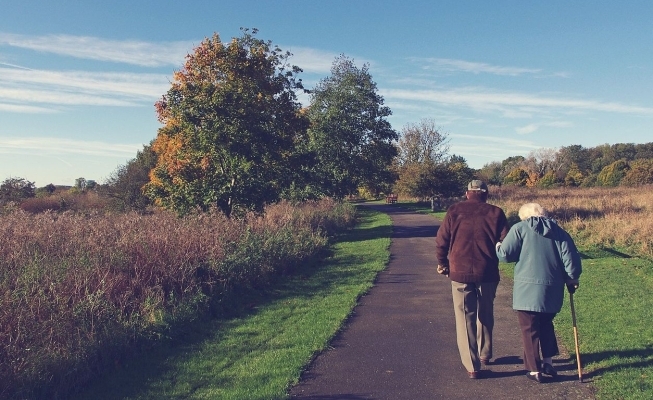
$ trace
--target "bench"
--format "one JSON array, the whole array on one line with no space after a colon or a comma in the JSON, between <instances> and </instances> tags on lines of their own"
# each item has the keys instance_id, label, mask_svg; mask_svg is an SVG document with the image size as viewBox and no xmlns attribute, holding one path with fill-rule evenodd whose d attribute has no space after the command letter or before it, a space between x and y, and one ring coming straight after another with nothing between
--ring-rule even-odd
<instances>
[{"instance_id":1,"label":"bench","mask_svg":"<svg viewBox=\"0 0 653 400\"><path fill-rule=\"evenodd\" d=\"M386 196L386 203L389 204L393 204L397 202L398 196L395 194L391 194Z\"/></svg>"}]
</instances>

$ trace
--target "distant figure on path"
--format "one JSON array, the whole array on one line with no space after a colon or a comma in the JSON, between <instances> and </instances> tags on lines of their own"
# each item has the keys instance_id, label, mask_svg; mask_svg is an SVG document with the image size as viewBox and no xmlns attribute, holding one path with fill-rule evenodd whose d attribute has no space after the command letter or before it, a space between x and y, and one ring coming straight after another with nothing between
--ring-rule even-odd
<instances>
[{"instance_id":1,"label":"distant figure on path","mask_svg":"<svg viewBox=\"0 0 653 400\"><path fill-rule=\"evenodd\" d=\"M492 358L492 334L494 323L494 301L498 284L500 279L495 245L505 237L508 231L506 215L501 208L486 203L488 196L488 187L482 180L472 180L468 185L466 193L467 200L455 204L449 207L443 222L438 231L436 239L436 256L438 263L438 273L449 276L452 284L452 294L456 326L457 343L462 363L471 379L478 379L482 364L488 364Z\"/></svg>"},{"instance_id":2,"label":"distant figure on path","mask_svg":"<svg viewBox=\"0 0 653 400\"><path fill-rule=\"evenodd\" d=\"M522 221L513 226L504 240L496 245L497 256L504 262L516 262L514 272L513 309L517 311L519 323L522 333L524 352L523 358L527 378L542 383L542 374L557 378L557 373L552 364L552 358L559 352L554 330L553 319L562 308L565 284L570 293L574 293L579 284L578 280L582 271L580 255L570 235L552 219L547 217L544 209L538 203L526 203L519 209L519 216Z\"/></svg>"}]
</instances>

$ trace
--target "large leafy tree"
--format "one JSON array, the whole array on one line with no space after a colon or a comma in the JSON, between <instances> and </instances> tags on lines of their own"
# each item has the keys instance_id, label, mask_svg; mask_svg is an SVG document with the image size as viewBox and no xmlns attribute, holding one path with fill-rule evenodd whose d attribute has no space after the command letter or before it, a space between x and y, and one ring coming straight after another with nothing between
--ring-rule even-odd
<instances>
[{"instance_id":1,"label":"large leafy tree","mask_svg":"<svg viewBox=\"0 0 653 400\"><path fill-rule=\"evenodd\" d=\"M267 203L276 201L283 190L292 183L296 142L305 132L307 125L306 119L302 114L294 91L302 89L301 80L296 78L301 69L287 64L290 53L284 52L270 42L256 38L256 30L243 29L242 35L224 44L217 34L204 40L187 58L184 67L174 74L173 85L156 105L159 120L164 123L151 147L157 155L157 163L150 175L151 182L147 186L148 193L159 205L184 213L194 208L207 209L216 205L228 216L235 211L260 210Z\"/></svg>"},{"instance_id":2,"label":"large leafy tree","mask_svg":"<svg viewBox=\"0 0 653 400\"><path fill-rule=\"evenodd\" d=\"M417 197L434 199L435 198L448 198L460 196L465 192L466 186L469 181L474 178L474 170L468 167L466 160L461 156L454 155L439 163L429 162L422 164L418 178L418 192L413 194Z\"/></svg>"},{"instance_id":3,"label":"large leafy tree","mask_svg":"<svg viewBox=\"0 0 653 400\"><path fill-rule=\"evenodd\" d=\"M307 112L310 122L308 151L314 158L315 164L311 171L312 178L310 183L315 193L340 198L356 192L359 187L379 188L395 178L389 167L397 152L394 143L399 137L388 121L391 111L384 103L383 97L377 93L377 87L370 74L368 64L359 69L351 59L341 55L334 61L330 76L320 81L311 93L310 107Z\"/></svg>"},{"instance_id":4,"label":"large leafy tree","mask_svg":"<svg viewBox=\"0 0 653 400\"><path fill-rule=\"evenodd\" d=\"M464 158L457 156L449 156L449 135L438 128L433 119L424 119L416 124L406 124L402 130L397 146L398 152L396 159L396 166L399 176L396 186L397 190L406 195L421 198L451 197L460 194L460 181L472 176Z\"/></svg>"}]
</instances>

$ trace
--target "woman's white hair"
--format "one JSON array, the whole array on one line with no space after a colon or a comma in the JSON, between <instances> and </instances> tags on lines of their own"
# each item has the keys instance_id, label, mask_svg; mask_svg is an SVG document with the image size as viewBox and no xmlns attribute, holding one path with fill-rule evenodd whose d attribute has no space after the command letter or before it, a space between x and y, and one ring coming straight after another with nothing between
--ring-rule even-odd
<instances>
[{"instance_id":1,"label":"woman's white hair","mask_svg":"<svg viewBox=\"0 0 653 400\"><path fill-rule=\"evenodd\" d=\"M518 214L521 220L525 220L530 217L546 216L546 212L544 208L540 205L536 203L526 203L520 207Z\"/></svg>"}]
</instances>

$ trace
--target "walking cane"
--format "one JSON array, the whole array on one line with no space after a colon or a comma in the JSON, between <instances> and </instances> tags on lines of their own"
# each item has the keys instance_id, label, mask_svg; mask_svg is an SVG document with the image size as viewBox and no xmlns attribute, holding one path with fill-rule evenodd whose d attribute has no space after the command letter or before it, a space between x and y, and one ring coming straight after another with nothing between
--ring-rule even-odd
<instances>
[{"instance_id":1,"label":"walking cane","mask_svg":"<svg viewBox=\"0 0 653 400\"><path fill-rule=\"evenodd\" d=\"M578 374L579 380L582 384L583 379L582 376L582 369L579 349L579 345L578 334L575 310L573 298L573 293L569 293L571 310L575 347L576 356L578 369Z\"/></svg>"}]
</instances>

